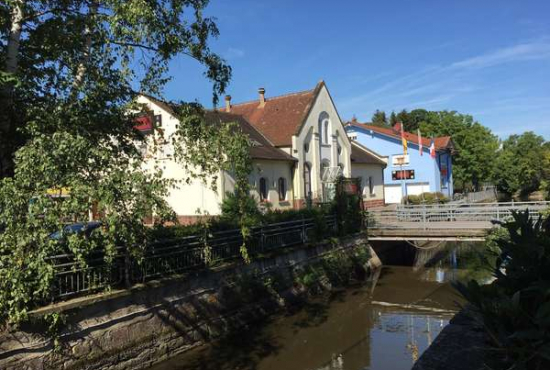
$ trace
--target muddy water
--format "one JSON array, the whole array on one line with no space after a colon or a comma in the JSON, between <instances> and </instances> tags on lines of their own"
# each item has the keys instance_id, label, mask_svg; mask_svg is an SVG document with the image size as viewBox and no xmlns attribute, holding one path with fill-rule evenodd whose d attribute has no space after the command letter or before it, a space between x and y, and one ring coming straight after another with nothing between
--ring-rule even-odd
<instances>
[{"instance_id":1,"label":"muddy water","mask_svg":"<svg viewBox=\"0 0 550 370\"><path fill-rule=\"evenodd\" d=\"M282 315L211 345L195 349L154 367L154 370L281 370L364 370L368 369L385 370L410 369L415 361L440 332L457 310L457 303L460 299L450 285L450 280L470 275L471 271L460 267L454 249L450 247L449 252L428 268L389 266L382 268L371 283L349 289L311 303L292 314Z\"/></svg>"}]
</instances>

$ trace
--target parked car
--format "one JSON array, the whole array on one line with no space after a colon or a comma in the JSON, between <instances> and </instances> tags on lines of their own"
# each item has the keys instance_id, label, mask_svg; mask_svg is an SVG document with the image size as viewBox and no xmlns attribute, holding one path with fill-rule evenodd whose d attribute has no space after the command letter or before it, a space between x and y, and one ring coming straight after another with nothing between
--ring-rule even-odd
<instances>
[{"instance_id":1,"label":"parked car","mask_svg":"<svg viewBox=\"0 0 550 370\"><path fill-rule=\"evenodd\" d=\"M73 234L83 234L87 237L89 237L93 231L102 226L101 222L93 221L94 222L82 223L76 223L65 226L62 231L58 231L50 234L50 238L56 240L61 240L64 235Z\"/></svg>"}]
</instances>

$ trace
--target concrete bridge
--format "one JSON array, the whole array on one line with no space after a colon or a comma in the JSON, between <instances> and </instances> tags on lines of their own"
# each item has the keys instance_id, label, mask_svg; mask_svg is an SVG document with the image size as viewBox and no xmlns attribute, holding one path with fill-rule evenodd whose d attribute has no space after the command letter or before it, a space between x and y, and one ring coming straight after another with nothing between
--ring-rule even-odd
<instances>
[{"instance_id":1,"label":"concrete bridge","mask_svg":"<svg viewBox=\"0 0 550 370\"><path fill-rule=\"evenodd\" d=\"M513 211L528 210L531 216L538 217L542 211L550 208L550 202L507 202L503 203L472 203L425 205L399 205L393 209L376 209L368 211L368 234L370 240L387 240L396 241L400 240L417 241L483 241L490 231L495 225L495 221L505 221L510 219Z\"/></svg>"}]
</instances>

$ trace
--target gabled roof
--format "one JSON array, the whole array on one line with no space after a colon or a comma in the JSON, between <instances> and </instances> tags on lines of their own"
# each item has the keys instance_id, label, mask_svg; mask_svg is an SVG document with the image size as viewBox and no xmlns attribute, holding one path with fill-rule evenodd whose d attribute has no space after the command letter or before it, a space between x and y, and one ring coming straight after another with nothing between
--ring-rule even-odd
<instances>
[{"instance_id":1,"label":"gabled roof","mask_svg":"<svg viewBox=\"0 0 550 370\"><path fill-rule=\"evenodd\" d=\"M387 156L383 156L378 154L358 143L352 140L351 164L374 164L383 165L385 168L387 165ZM383 159L386 158L386 160Z\"/></svg>"},{"instance_id":2,"label":"gabled roof","mask_svg":"<svg viewBox=\"0 0 550 370\"><path fill-rule=\"evenodd\" d=\"M290 161L295 162L298 160L282 150L277 148L265 137L257 130L243 117L236 114L217 111L205 111L205 118L206 122L211 124L236 123L241 131L248 136L253 145L250 149L250 154L253 159L275 160ZM154 97L146 95L143 95L171 115L176 116L175 107L172 103L166 102Z\"/></svg>"},{"instance_id":3,"label":"gabled roof","mask_svg":"<svg viewBox=\"0 0 550 370\"><path fill-rule=\"evenodd\" d=\"M360 123L351 121L345 125L373 131L393 138L400 139L401 135L400 131L398 127L383 127L374 125L367 123ZM453 150L454 146L450 136L443 136L434 138L434 143L436 150L440 151L443 150ZM419 143L417 134L407 132L403 132L407 141L418 145ZM429 138L422 137L422 144L424 148L429 148L431 144L431 139Z\"/></svg>"},{"instance_id":4,"label":"gabled roof","mask_svg":"<svg viewBox=\"0 0 550 370\"><path fill-rule=\"evenodd\" d=\"M238 124L241 131L248 136L252 144L250 150L250 154L253 159L275 160L290 161L295 162L298 160L282 150L273 146L269 140L267 139L247 121L244 117L235 114L217 111L207 111L205 115L206 122L214 124L220 124L233 122Z\"/></svg>"},{"instance_id":5,"label":"gabled roof","mask_svg":"<svg viewBox=\"0 0 550 370\"><path fill-rule=\"evenodd\" d=\"M245 117L256 129L264 134L271 142L275 146L292 146L292 136L297 135L308 116L320 91L325 84L321 80L314 89L273 97L267 97L263 107L258 100L232 105L229 112Z\"/></svg>"}]
</instances>

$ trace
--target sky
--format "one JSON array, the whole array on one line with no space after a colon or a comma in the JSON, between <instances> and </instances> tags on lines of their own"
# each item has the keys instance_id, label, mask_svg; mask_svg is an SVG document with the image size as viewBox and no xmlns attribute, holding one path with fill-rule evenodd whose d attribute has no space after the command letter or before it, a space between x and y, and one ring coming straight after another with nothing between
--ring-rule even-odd
<instances>
[{"instance_id":1,"label":"sky","mask_svg":"<svg viewBox=\"0 0 550 370\"><path fill-rule=\"evenodd\" d=\"M227 60L233 69L233 77L227 92L237 102L258 99L258 87L266 88L266 97L311 89L321 80L325 81L342 119L346 121L355 116L361 122L369 122L376 108L388 112L405 109L452 110L471 115L501 138L531 130L550 140L550 0L361 0L328 1L324 0L212 0L204 15L216 17L220 36L211 42L211 48ZM173 77L165 89L165 98L173 100L198 101L208 107L212 106L212 86L203 75L205 68L182 55L171 63L169 74Z\"/></svg>"}]
</instances>

